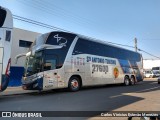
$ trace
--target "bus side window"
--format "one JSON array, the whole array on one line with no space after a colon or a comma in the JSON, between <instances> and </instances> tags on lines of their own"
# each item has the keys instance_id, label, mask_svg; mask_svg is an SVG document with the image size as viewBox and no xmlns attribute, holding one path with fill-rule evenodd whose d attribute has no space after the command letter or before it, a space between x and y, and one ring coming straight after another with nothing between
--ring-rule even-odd
<instances>
[{"instance_id":1,"label":"bus side window","mask_svg":"<svg viewBox=\"0 0 160 120\"><path fill-rule=\"evenodd\" d=\"M6 36L5 40L9 42L10 42L11 36L11 31L6 30Z\"/></svg>"},{"instance_id":2,"label":"bus side window","mask_svg":"<svg viewBox=\"0 0 160 120\"><path fill-rule=\"evenodd\" d=\"M46 60L44 64L44 71L49 70L57 69L56 68L56 60Z\"/></svg>"},{"instance_id":3,"label":"bus side window","mask_svg":"<svg viewBox=\"0 0 160 120\"><path fill-rule=\"evenodd\" d=\"M50 62L46 62L44 65L44 70L46 71L47 70L51 70L52 66Z\"/></svg>"},{"instance_id":4,"label":"bus side window","mask_svg":"<svg viewBox=\"0 0 160 120\"><path fill-rule=\"evenodd\" d=\"M43 64L44 68L44 71L56 69L56 63L57 61L56 56L52 55L45 55L44 66Z\"/></svg>"}]
</instances>

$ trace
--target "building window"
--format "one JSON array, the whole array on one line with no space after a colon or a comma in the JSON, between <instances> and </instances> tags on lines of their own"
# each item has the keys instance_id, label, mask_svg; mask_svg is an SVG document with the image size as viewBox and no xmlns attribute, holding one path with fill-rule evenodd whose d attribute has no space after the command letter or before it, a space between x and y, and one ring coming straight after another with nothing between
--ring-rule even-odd
<instances>
[{"instance_id":1,"label":"building window","mask_svg":"<svg viewBox=\"0 0 160 120\"><path fill-rule=\"evenodd\" d=\"M23 40L19 40L19 47L23 47L30 48L30 47L32 43L33 42Z\"/></svg>"},{"instance_id":2,"label":"building window","mask_svg":"<svg viewBox=\"0 0 160 120\"><path fill-rule=\"evenodd\" d=\"M5 40L9 42L10 42L11 36L11 31L6 30L6 39Z\"/></svg>"}]
</instances>

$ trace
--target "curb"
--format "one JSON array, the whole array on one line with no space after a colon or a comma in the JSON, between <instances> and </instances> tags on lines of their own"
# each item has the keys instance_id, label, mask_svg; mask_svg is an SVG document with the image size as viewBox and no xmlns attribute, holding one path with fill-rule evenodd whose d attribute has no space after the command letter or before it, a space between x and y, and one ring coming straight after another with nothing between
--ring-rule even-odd
<instances>
[{"instance_id":1,"label":"curb","mask_svg":"<svg viewBox=\"0 0 160 120\"><path fill-rule=\"evenodd\" d=\"M6 96L9 95L15 95L24 94L36 92L38 91L24 90L23 90L21 86L17 86L19 87L9 87L5 90L2 92L0 92L0 95Z\"/></svg>"}]
</instances>

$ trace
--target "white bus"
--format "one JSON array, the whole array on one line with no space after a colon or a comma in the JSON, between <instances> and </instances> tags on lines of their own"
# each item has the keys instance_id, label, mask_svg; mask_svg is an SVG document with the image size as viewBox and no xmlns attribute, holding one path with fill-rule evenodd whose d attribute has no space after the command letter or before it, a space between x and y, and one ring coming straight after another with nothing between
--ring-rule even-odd
<instances>
[{"instance_id":1,"label":"white bus","mask_svg":"<svg viewBox=\"0 0 160 120\"><path fill-rule=\"evenodd\" d=\"M2 7L0 7L0 91L2 91L6 89L8 85L9 81L10 70L11 58L10 60L11 56L11 51L12 37L13 21L11 12L7 9Z\"/></svg>"},{"instance_id":2,"label":"white bus","mask_svg":"<svg viewBox=\"0 0 160 120\"><path fill-rule=\"evenodd\" d=\"M81 87L85 86L89 86L109 84L113 84L122 83L126 85L132 85L138 82L143 80L142 58L141 54L122 48L118 47L96 40L76 34L64 32L60 32L52 32L42 35L38 37L30 51L26 55L25 73L22 81L22 85L23 89L28 90L44 90L64 88L68 88L72 91L78 91Z\"/></svg>"}]
</instances>

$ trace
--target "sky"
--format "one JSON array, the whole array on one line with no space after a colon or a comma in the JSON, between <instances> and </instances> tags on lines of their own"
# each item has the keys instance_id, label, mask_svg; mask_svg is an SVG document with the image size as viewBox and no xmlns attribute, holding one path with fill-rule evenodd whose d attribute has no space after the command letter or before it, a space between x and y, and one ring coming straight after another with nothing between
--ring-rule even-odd
<instances>
[{"instance_id":1,"label":"sky","mask_svg":"<svg viewBox=\"0 0 160 120\"><path fill-rule=\"evenodd\" d=\"M110 42L132 46L134 46L134 38L136 37L138 41L137 44L138 48L146 51L156 56L160 57L160 0L0 0L0 6L6 7L11 11L13 15L17 15L23 17L37 21L50 25L64 29L69 31L87 36L98 39L104 41ZM31 24L25 22L19 21L14 19L13 23L15 27L36 32L43 33L49 32L53 31L53 30ZM144 59L158 59L151 56L141 52ZM134 49L126 47L124 48L134 50Z\"/></svg>"}]
</instances>

